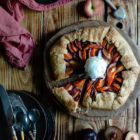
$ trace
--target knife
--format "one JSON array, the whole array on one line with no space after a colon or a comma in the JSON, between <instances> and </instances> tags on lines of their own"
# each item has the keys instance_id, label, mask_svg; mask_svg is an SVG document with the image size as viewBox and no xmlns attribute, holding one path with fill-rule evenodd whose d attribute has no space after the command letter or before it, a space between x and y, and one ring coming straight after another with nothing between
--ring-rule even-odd
<instances>
[{"instance_id":1,"label":"knife","mask_svg":"<svg viewBox=\"0 0 140 140\"><path fill-rule=\"evenodd\" d=\"M14 116L12 107L7 93L3 86L1 84L0 87L0 99L2 104L4 116L5 116L8 127L10 131L10 133L12 140L17 140L17 138L15 130L13 126L14 120Z\"/></svg>"}]
</instances>

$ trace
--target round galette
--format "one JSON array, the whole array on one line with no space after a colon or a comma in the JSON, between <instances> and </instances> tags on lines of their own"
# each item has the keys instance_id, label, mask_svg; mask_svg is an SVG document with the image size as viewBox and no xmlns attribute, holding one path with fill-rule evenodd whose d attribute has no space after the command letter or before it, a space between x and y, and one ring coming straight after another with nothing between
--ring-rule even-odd
<instances>
[{"instance_id":1,"label":"round galette","mask_svg":"<svg viewBox=\"0 0 140 140\"><path fill-rule=\"evenodd\" d=\"M60 103L64 105L69 112L74 112L80 110L81 106L88 108L104 109L111 110L120 108L127 100L129 96L135 88L135 84L137 80L140 71L140 67L135 57L131 48L127 42L120 34L116 29L111 26L100 26L94 27L85 28L63 35L52 47L50 51L50 58L54 75L55 80L59 81L60 80L72 77L75 75L85 74L86 76L84 78L71 82L60 87L53 87L52 92L59 101Z\"/></svg>"}]
</instances>

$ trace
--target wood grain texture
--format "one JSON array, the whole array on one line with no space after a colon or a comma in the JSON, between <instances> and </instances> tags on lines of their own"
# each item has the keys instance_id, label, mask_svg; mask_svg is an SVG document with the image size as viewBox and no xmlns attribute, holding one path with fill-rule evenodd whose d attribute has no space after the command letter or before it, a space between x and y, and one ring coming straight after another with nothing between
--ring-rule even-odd
<instances>
[{"instance_id":1,"label":"wood grain texture","mask_svg":"<svg viewBox=\"0 0 140 140\"><path fill-rule=\"evenodd\" d=\"M74 1L66 5L54 9L46 12L38 12L30 10L26 8L24 9L25 13L25 17L21 24L23 26L32 33L33 37L35 38L36 46L34 54L32 60L28 66L26 71L24 71L14 68L10 65L7 62L4 58L0 50L0 83L4 85L6 89L11 89L32 91L36 94L42 95L42 93L46 94L47 90L43 82L43 50L46 42L61 28L76 22L81 21L85 21L89 19L85 16L84 16L82 7L85 0L74 0ZM93 128L97 132L103 129L109 125L114 125L119 127L125 132L129 130L136 130L140 133L140 96L137 101L132 105L118 117L114 117L114 118L107 121L96 121L90 122L77 119L71 117L58 109L57 108L55 113L56 129L56 133L55 140L66 140L73 139L74 134L78 131L85 128ZM91 18L91 19L95 19L103 21L103 20L107 21L115 26L118 22L123 22L123 31L127 33L140 48L140 0L112 0L113 3L117 5L122 5L126 9L127 17L124 21L115 19L111 16L112 10L103 2L104 7L102 12L99 16ZM44 102L48 99L45 95ZM56 107L53 102L54 107Z\"/></svg>"},{"instance_id":2,"label":"wood grain texture","mask_svg":"<svg viewBox=\"0 0 140 140\"><path fill-rule=\"evenodd\" d=\"M119 1L112 0L115 5L118 6L123 6L126 12L126 19L124 20L120 20L114 19L114 17L109 13L112 13L113 12L111 8L109 6L108 9L108 13L107 22L112 23L110 24L116 25L120 22L123 26L122 30L133 40L136 45L137 41L137 0L117 0ZM136 131L137 129L137 124L136 126L137 118L137 107L136 100L126 111L122 112L121 117L114 118L108 121L108 125L113 125L117 126L123 130L125 132L129 131L130 130Z\"/></svg>"}]
</instances>

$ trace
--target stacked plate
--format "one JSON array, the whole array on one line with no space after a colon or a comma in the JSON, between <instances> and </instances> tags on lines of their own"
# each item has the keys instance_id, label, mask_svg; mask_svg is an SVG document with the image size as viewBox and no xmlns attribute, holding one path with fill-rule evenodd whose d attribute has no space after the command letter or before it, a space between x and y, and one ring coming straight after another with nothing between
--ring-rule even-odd
<instances>
[{"instance_id":1,"label":"stacked plate","mask_svg":"<svg viewBox=\"0 0 140 140\"><path fill-rule=\"evenodd\" d=\"M40 118L38 122L37 123L37 136L36 140L49 140L54 139L55 131L55 122L53 112L51 108L45 109L47 108L45 108L32 96L27 92L21 91L8 91L9 94L14 93L20 96L24 103L24 104L28 110L31 110L33 108L37 108L40 112ZM6 129L4 129L5 124L4 119L0 117L0 140L6 140ZM31 140L31 139L25 132L25 137L27 140ZM1 111L1 107L0 109ZM17 133L19 133L18 131Z\"/></svg>"}]
</instances>

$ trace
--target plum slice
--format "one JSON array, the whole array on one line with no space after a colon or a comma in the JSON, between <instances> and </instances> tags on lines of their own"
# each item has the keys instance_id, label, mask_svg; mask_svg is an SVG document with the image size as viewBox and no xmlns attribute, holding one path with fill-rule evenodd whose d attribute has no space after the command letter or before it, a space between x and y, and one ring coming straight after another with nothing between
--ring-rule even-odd
<instances>
[{"instance_id":1,"label":"plum slice","mask_svg":"<svg viewBox=\"0 0 140 140\"><path fill-rule=\"evenodd\" d=\"M113 55L113 59L112 57L113 61L117 62L121 56L120 55L118 52L115 52Z\"/></svg>"},{"instance_id":2,"label":"plum slice","mask_svg":"<svg viewBox=\"0 0 140 140\"><path fill-rule=\"evenodd\" d=\"M76 47L80 50L82 50L81 42L79 40L75 40Z\"/></svg>"},{"instance_id":3,"label":"plum slice","mask_svg":"<svg viewBox=\"0 0 140 140\"><path fill-rule=\"evenodd\" d=\"M103 92L110 89L110 87L106 86L102 87L97 88L98 93L99 92Z\"/></svg>"},{"instance_id":4,"label":"plum slice","mask_svg":"<svg viewBox=\"0 0 140 140\"><path fill-rule=\"evenodd\" d=\"M74 50L72 51L76 53L78 50L75 46L73 42L71 44L71 49Z\"/></svg>"},{"instance_id":5,"label":"plum slice","mask_svg":"<svg viewBox=\"0 0 140 140\"><path fill-rule=\"evenodd\" d=\"M98 79L97 80L97 81L94 87L97 88L102 87L103 86L105 81L103 80L105 79L100 78Z\"/></svg>"},{"instance_id":6,"label":"plum slice","mask_svg":"<svg viewBox=\"0 0 140 140\"><path fill-rule=\"evenodd\" d=\"M103 56L105 60L110 61L111 59L111 55L106 51L108 50L104 49L102 51Z\"/></svg>"},{"instance_id":7,"label":"plum slice","mask_svg":"<svg viewBox=\"0 0 140 140\"><path fill-rule=\"evenodd\" d=\"M121 88L119 84L115 83L112 83L112 87L114 91L118 92L120 89Z\"/></svg>"},{"instance_id":8,"label":"plum slice","mask_svg":"<svg viewBox=\"0 0 140 140\"><path fill-rule=\"evenodd\" d=\"M139 133L133 132L135 131L132 131L128 132L125 138L125 140L139 140L140 138L138 134Z\"/></svg>"},{"instance_id":9,"label":"plum slice","mask_svg":"<svg viewBox=\"0 0 140 140\"><path fill-rule=\"evenodd\" d=\"M124 70L124 67L121 63L117 68L116 72L117 70L117 74L118 73Z\"/></svg>"},{"instance_id":10,"label":"plum slice","mask_svg":"<svg viewBox=\"0 0 140 140\"><path fill-rule=\"evenodd\" d=\"M106 140L123 140L123 132L118 128L114 126L112 126L108 127L105 131L105 136Z\"/></svg>"},{"instance_id":11,"label":"plum slice","mask_svg":"<svg viewBox=\"0 0 140 140\"><path fill-rule=\"evenodd\" d=\"M114 48L114 45L112 44L109 46L108 53L111 55Z\"/></svg>"},{"instance_id":12,"label":"plum slice","mask_svg":"<svg viewBox=\"0 0 140 140\"><path fill-rule=\"evenodd\" d=\"M106 82L107 82L107 86L111 86L112 83L115 77L116 73L116 67L112 67L108 69L107 73L107 77Z\"/></svg>"},{"instance_id":13,"label":"plum slice","mask_svg":"<svg viewBox=\"0 0 140 140\"><path fill-rule=\"evenodd\" d=\"M107 44L107 40L105 38L101 44L101 45L104 49Z\"/></svg>"},{"instance_id":14,"label":"plum slice","mask_svg":"<svg viewBox=\"0 0 140 140\"><path fill-rule=\"evenodd\" d=\"M67 62L68 61L72 60L72 55L69 53L65 54L64 53L64 58Z\"/></svg>"}]
</instances>

